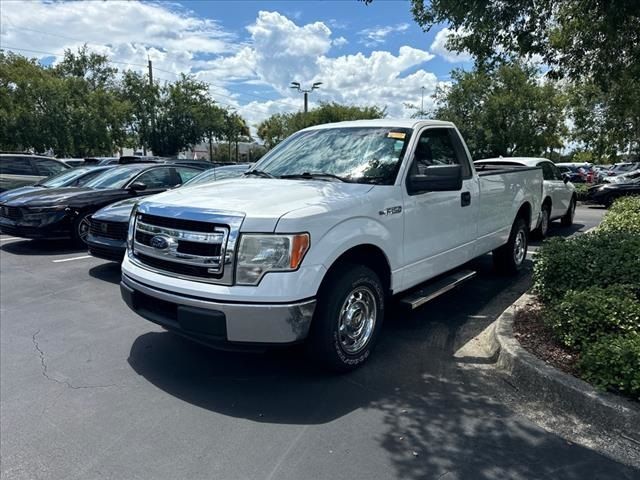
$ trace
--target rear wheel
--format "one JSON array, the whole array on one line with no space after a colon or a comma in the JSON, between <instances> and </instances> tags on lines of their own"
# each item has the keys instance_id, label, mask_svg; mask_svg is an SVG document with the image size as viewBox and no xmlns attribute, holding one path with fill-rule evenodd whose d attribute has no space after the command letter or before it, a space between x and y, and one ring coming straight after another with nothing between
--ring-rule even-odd
<instances>
[{"instance_id":1,"label":"rear wheel","mask_svg":"<svg viewBox=\"0 0 640 480\"><path fill-rule=\"evenodd\" d=\"M563 226L567 227L572 225L574 220L576 207L576 198L572 196L568 210L562 218L561 221L562 226Z\"/></svg>"},{"instance_id":2,"label":"rear wheel","mask_svg":"<svg viewBox=\"0 0 640 480\"><path fill-rule=\"evenodd\" d=\"M528 245L528 229L526 221L522 218L517 218L512 227L509 238L507 243L493 252L493 258L494 264L497 270L503 273L512 274L516 274L522 269L526 256Z\"/></svg>"},{"instance_id":3,"label":"rear wheel","mask_svg":"<svg viewBox=\"0 0 640 480\"><path fill-rule=\"evenodd\" d=\"M367 267L355 265L344 265L332 273L323 286L318 297L317 309L312 323L308 347L309 355L324 368L340 372L352 371L366 361L374 348L384 317L385 300L382 284L376 273Z\"/></svg>"},{"instance_id":4,"label":"rear wheel","mask_svg":"<svg viewBox=\"0 0 640 480\"><path fill-rule=\"evenodd\" d=\"M541 217L539 226L532 232L535 238L542 239L546 237L548 232L550 222L551 208L549 204L545 204L542 208L541 213Z\"/></svg>"}]
</instances>

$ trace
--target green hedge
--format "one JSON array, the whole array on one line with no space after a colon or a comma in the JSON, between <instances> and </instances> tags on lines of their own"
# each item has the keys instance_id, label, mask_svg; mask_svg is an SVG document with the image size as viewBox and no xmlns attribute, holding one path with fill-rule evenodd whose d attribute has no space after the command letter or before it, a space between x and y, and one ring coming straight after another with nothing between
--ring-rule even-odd
<instances>
[{"instance_id":1,"label":"green hedge","mask_svg":"<svg viewBox=\"0 0 640 480\"><path fill-rule=\"evenodd\" d=\"M626 197L617 199L605 216L599 228L601 231L621 231L630 233L640 235L640 196Z\"/></svg>"},{"instance_id":2,"label":"green hedge","mask_svg":"<svg viewBox=\"0 0 640 480\"><path fill-rule=\"evenodd\" d=\"M614 390L640 400L640 335L628 334L626 335L612 335L606 336L585 347L578 363L578 367L584 379L602 389Z\"/></svg>"},{"instance_id":3,"label":"green hedge","mask_svg":"<svg viewBox=\"0 0 640 480\"><path fill-rule=\"evenodd\" d=\"M575 184L574 184L576 195L577 200L580 201L585 201L587 200L588 190L592 185L591 184L583 183L577 183Z\"/></svg>"},{"instance_id":4,"label":"green hedge","mask_svg":"<svg viewBox=\"0 0 640 480\"><path fill-rule=\"evenodd\" d=\"M593 343L603 336L613 333L640 335L640 302L632 289L615 286L606 288L592 287L580 291L570 290L564 295L560 301L554 302L545 307L543 316L547 325L562 344L573 349L580 350L586 345Z\"/></svg>"},{"instance_id":5,"label":"green hedge","mask_svg":"<svg viewBox=\"0 0 640 480\"><path fill-rule=\"evenodd\" d=\"M566 239L551 239L545 242L535 256L534 273L534 291L543 303L545 323L559 341L568 348L579 352L578 371L583 378L599 388L613 390L638 399L640 395L640 197L628 197L616 200L598 229L594 232Z\"/></svg>"},{"instance_id":6,"label":"green hedge","mask_svg":"<svg viewBox=\"0 0 640 480\"><path fill-rule=\"evenodd\" d=\"M535 256L534 273L534 291L545 304L560 300L568 290L581 290L593 286L605 287L611 285L625 284L640 287L640 236L622 231L598 231L566 239L553 238L545 242Z\"/></svg>"}]
</instances>

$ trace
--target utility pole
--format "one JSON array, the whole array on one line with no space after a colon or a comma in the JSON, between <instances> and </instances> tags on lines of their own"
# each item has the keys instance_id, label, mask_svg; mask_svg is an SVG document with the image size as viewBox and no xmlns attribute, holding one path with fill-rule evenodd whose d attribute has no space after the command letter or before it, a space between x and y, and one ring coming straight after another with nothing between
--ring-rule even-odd
<instances>
[{"instance_id":1,"label":"utility pole","mask_svg":"<svg viewBox=\"0 0 640 480\"><path fill-rule=\"evenodd\" d=\"M423 85L421 88L421 105L420 114L421 118L424 118L424 94L425 88Z\"/></svg>"},{"instance_id":2,"label":"utility pole","mask_svg":"<svg viewBox=\"0 0 640 480\"><path fill-rule=\"evenodd\" d=\"M311 89L302 89L300 82L291 82L291 87L289 88L295 89L300 92L304 94L304 113L308 113L308 94L313 91L319 88L322 82L317 82L313 83Z\"/></svg>"},{"instance_id":3,"label":"utility pole","mask_svg":"<svg viewBox=\"0 0 640 480\"><path fill-rule=\"evenodd\" d=\"M153 74L152 61L148 57L148 71L150 91L151 105L151 143L153 147L155 144L155 107L153 97ZM143 152L146 156L146 148L143 144Z\"/></svg>"}]
</instances>

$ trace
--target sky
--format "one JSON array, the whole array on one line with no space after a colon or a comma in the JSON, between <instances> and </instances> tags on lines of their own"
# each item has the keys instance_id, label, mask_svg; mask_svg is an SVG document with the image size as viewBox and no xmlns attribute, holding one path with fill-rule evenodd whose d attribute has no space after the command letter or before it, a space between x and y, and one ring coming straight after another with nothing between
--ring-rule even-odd
<instances>
[{"instance_id":1,"label":"sky","mask_svg":"<svg viewBox=\"0 0 640 480\"><path fill-rule=\"evenodd\" d=\"M289 86L293 80L308 88L315 82L323 83L309 98L311 108L321 101L385 107L389 117L404 117L413 112L404 105L409 103L419 106L424 92L425 110L432 104L431 96L438 85L449 82L452 68L470 68L470 57L446 50L446 41L450 31L442 24L425 33L412 19L409 0L376 0L368 6L354 0L316 1L312 0L266 1L174 1L170 2L100 1L3 0L0 4L0 48L37 58L44 64L57 63L65 49L76 49L85 43L93 50L107 55L118 69L146 70L147 58L153 61L154 77L160 81L175 81L180 73L191 74L208 84L212 98L223 106L233 108L247 119L253 131L260 121L272 114L302 110L303 96Z\"/></svg>"}]
</instances>

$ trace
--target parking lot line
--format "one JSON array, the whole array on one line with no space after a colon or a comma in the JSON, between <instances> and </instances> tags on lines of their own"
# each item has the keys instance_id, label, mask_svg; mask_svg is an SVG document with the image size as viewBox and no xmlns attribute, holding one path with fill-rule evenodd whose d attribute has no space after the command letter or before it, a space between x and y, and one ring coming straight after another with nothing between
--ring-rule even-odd
<instances>
[{"instance_id":1,"label":"parking lot line","mask_svg":"<svg viewBox=\"0 0 640 480\"><path fill-rule=\"evenodd\" d=\"M59 263L71 261L79 260L83 259L92 258L92 255L86 255L82 256L63 259L54 260L51 262L55 263Z\"/></svg>"},{"instance_id":2,"label":"parking lot line","mask_svg":"<svg viewBox=\"0 0 640 480\"><path fill-rule=\"evenodd\" d=\"M19 240L23 240L23 238L17 237L2 237L1 239L0 237L0 242L8 241Z\"/></svg>"}]
</instances>

